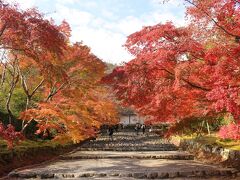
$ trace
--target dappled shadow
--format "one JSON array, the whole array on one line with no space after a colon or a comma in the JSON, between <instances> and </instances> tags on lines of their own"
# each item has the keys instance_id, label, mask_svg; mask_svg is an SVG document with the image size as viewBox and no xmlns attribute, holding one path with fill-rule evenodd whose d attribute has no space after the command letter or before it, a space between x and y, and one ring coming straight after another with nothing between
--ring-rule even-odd
<instances>
[{"instance_id":1,"label":"dappled shadow","mask_svg":"<svg viewBox=\"0 0 240 180\"><path fill-rule=\"evenodd\" d=\"M152 171L163 172L169 172L184 171L205 170L217 169L219 167L216 167L199 163L192 161L187 161L189 162L177 160L179 161L163 160L143 160L133 159L135 160L127 159L116 159L110 161L108 165L110 166L105 167L101 166L93 168L94 167L87 168L88 171L105 172L111 171L118 172L128 172L126 171L133 172L144 172L142 171L148 172Z\"/></svg>"},{"instance_id":2,"label":"dappled shadow","mask_svg":"<svg viewBox=\"0 0 240 180\"><path fill-rule=\"evenodd\" d=\"M216 166L208 165L197 162L191 161L177 160L179 161L171 160L155 160L123 159L105 159L103 160L77 160L59 161L50 164L43 167L40 166L35 168L21 171L20 173L25 173L29 172L38 174L47 173L52 173L56 174L61 173L118 173L149 172L183 172L207 170L215 170L220 169Z\"/></svg>"},{"instance_id":3,"label":"dappled shadow","mask_svg":"<svg viewBox=\"0 0 240 180\"><path fill-rule=\"evenodd\" d=\"M172 150L176 147L165 140L153 133L146 135L137 135L133 132L119 132L114 135L114 141L109 141L109 136L99 136L96 140L92 140L83 144L78 150L81 150L65 156L66 157L89 156L89 158L81 159L66 159L60 160L47 164L33 168L28 169L18 172L23 174L30 173L34 173L39 175L44 174L52 173L53 174L80 174L89 173L98 174L103 173L108 174L117 173L121 174L132 173L146 173L153 172L162 173L187 172L206 171L210 171L219 170L219 167L210 165L208 165L191 160L171 160L167 159L129 158L137 154L143 153L143 149L147 148L146 149L145 156L147 153L149 158L154 154L155 156L161 154L162 150L168 149ZM91 151L95 148L98 150L104 149L127 150L132 150L131 152L121 152L99 151ZM100 156L115 155L122 155L122 158L117 157L111 158L106 157L102 159L94 159L90 156ZM84 149L88 149L89 148L92 153L88 153L88 151L84 151ZM179 152L175 152L175 155L179 155ZM158 150L156 151L149 152L152 150ZM139 150L141 150L137 152L133 150ZM183 153L181 154L187 155ZM135 147L132 149L130 148Z\"/></svg>"}]
</instances>

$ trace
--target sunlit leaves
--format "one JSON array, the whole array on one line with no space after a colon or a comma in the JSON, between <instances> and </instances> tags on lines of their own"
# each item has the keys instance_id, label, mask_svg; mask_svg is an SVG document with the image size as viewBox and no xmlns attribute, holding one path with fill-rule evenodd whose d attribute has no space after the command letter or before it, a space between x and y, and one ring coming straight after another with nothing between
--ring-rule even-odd
<instances>
[{"instance_id":1,"label":"sunlit leaves","mask_svg":"<svg viewBox=\"0 0 240 180\"><path fill-rule=\"evenodd\" d=\"M113 124L117 122L117 115L115 105L109 95L109 90L100 84L100 80L104 76L105 64L91 52L89 47L80 43L71 44L69 39L71 35L71 29L68 23L64 20L60 25L56 25L52 19L48 21L36 8L25 10L19 9L17 5L11 5L0 1L0 50L7 53L1 61L1 89L7 100L6 106L7 112L11 115L11 106L15 91L20 89L25 99L19 99L25 108L19 117L22 121L22 132L24 133L26 128L33 121L37 122L38 129L36 134L46 136L53 130L55 138L62 139L72 139L73 142L78 142L91 136L95 136L99 127L103 124ZM6 129L2 125L0 136L9 141L12 148L13 142L13 137L17 136L13 126L9 125Z\"/></svg>"},{"instance_id":2,"label":"sunlit leaves","mask_svg":"<svg viewBox=\"0 0 240 180\"><path fill-rule=\"evenodd\" d=\"M220 137L224 139L230 139L239 140L240 138L240 128L239 124L235 124L231 123L232 124L222 126L218 134L219 134Z\"/></svg>"},{"instance_id":3,"label":"sunlit leaves","mask_svg":"<svg viewBox=\"0 0 240 180\"><path fill-rule=\"evenodd\" d=\"M240 62L239 45L240 11L239 6L236 1L230 0L222 0L218 1L214 0L184 0L187 5L187 16L189 19L189 24L185 27L175 27L171 22L145 27L141 30L129 36L125 45L131 54L135 55L136 58L122 66L117 68L103 80L113 85L117 96L127 105L134 106L139 113L148 117L152 123L161 121L166 122L177 123L182 120L194 117L199 118L226 112L231 113L237 123L239 123L240 117L240 98L239 94L240 84Z\"/></svg>"}]
</instances>

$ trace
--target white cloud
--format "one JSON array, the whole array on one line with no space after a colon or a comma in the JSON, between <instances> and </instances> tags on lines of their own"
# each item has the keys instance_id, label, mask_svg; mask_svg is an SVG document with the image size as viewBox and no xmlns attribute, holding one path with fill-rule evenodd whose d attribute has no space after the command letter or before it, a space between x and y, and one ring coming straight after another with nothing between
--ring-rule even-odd
<instances>
[{"instance_id":1,"label":"white cloud","mask_svg":"<svg viewBox=\"0 0 240 180\"><path fill-rule=\"evenodd\" d=\"M174 14L173 9L180 5L179 0L173 0L163 5L158 2L162 0L151 0L153 8L152 11L150 11L136 15L135 10L128 6L126 6L122 3L116 3L121 1L113 2L117 6L104 8L97 3L97 1L79 0L55 0L50 2L55 6L56 12L57 13L51 14L56 22L60 22L64 19L67 20L72 28L72 34L71 41L82 41L86 44L91 47L93 53L105 61L115 63L119 63L123 61L129 61L132 57L122 46L125 42L127 36L137 31L141 30L142 26L154 25L161 22L162 23L171 20L178 25L184 25L185 23L183 17ZM39 1L33 0L21 0L20 3L22 8L29 8L39 3ZM122 8L128 9L129 15L121 16L120 12ZM99 8L98 14L87 10L88 8L95 9ZM77 7L80 3L82 7L86 7L87 9ZM49 2L51 0L41 0L41 2ZM7 0L12 2L13 0Z\"/></svg>"},{"instance_id":2,"label":"white cloud","mask_svg":"<svg viewBox=\"0 0 240 180\"><path fill-rule=\"evenodd\" d=\"M97 56L105 61L115 63L119 63L126 60L129 60L133 57L121 46L126 42L126 38L125 34L123 30L118 28L116 22L109 21L103 18L97 17L87 12L78 10L73 8L69 8L60 4L56 4L56 14L54 14L54 19L60 21L65 18L70 24L72 28L72 34L71 41L82 41L86 44L91 47L93 53L97 55Z\"/></svg>"},{"instance_id":3,"label":"white cloud","mask_svg":"<svg viewBox=\"0 0 240 180\"><path fill-rule=\"evenodd\" d=\"M115 63L119 63L125 60L130 60L132 57L126 52L122 46L125 42L126 41L126 37L120 33L109 31L105 29L100 29L85 27L80 27L80 26L74 30L72 34L72 38L75 42L76 40L80 41L83 40L85 44L86 44L90 46L94 54L99 55L97 56L105 61Z\"/></svg>"},{"instance_id":4,"label":"white cloud","mask_svg":"<svg viewBox=\"0 0 240 180\"><path fill-rule=\"evenodd\" d=\"M19 1L15 0L6 0L6 2L14 4L19 4L21 8L26 9L34 7L36 4L37 0L23 0Z\"/></svg>"},{"instance_id":5,"label":"white cloud","mask_svg":"<svg viewBox=\"0 0 240 180\"><path fill-rule=\"evenodd\" d=\"M56 3L63 4L73 4L78 2L80 0L56 0Z\"/></svg>"},{"instance_id":6,"label":"white cloud","mask_svg":"<svg viewBox=\"0 0 240 180\"><path fill-rule=\"evenodd\" d=\"M165 4L170 6L174 6L179 5L185 1L182 0L151 0L151 4L152 3L155 5L160 5Z\"/></svg>"},{"instance_id":7,"label":"white cloud","mask_svg":"<svg viewBox=\"0 0 240 180\"><path fill-rule=\"evenodd\" d=\"M60 21L64 19L68 21L72 26L79 25L87 25L91 22L94 17L93 15L87 12L78 10L73 8L69 8L61 4L57 4L56 7L56 14L54 14L54 19L58 19L56 20Z\"/></svg>"},{"instance_id":8,"label":"white cloud","mask_svg":"<svg viewBox=\"0 0 240 180\"><path fill-rule=\"evenodd\" d=\"M55 0L55 3L64 5L75 4L79 5L80 4L85 7L92 8L93 8L97 7L97 3L93 1L83 0Z\"/></svg>"},{"instance_id":9,"label":"white cloud","mask_svg":"<svg viewBox=\"0 0 240 180\"><path fill-rule=\"evenodd\" d=\"M142 19L131 16L129 16L119 21L116 25L120 31L124 33L125 35L129 35L135 32L136 31L141 29L144 23Z\"/></svg>"}]
</instances>

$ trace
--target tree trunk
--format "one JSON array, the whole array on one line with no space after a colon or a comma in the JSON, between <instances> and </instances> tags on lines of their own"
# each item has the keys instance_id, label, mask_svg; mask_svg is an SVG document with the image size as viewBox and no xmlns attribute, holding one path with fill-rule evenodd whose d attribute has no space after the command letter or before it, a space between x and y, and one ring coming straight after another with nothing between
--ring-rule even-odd
<instances>
[{"instance_id":1,"label":"tree trunk","mask_svg":"<svg viewBox=\"0 0 240 180\"><path fill-rule=\"evenodd\" d=\"M12 122L13 115L10 107L10 104L12 96L13 93L16 85L19 79L17 75L16 80L15 78L15 74L12 78L11 86L9 91L6 103L6 108L8 112L9 118L9 124L13 123Z\"/></svg>"},{"instance_id":2,"label":"tree trunk","mask_svg":"<svg viewBox=\"0 0 240 180\"><path fill-rule=\"evenodd\" d=\"M25 110L28 110L29 104L31 100L32 97L27 95L26 103L25 108ZM24 127L24 124L25 126L23 119L22 121L22 131Z\"/></svg>"},{"instance_id":3,"label":"tree trunk","mask_svg":"<svg viewBox=\"0 0 240 180\"><path fill-rule=\"evenodd\" d=\"M2 74L1 82L1 86L2 88L5 80L6 74L6 65L4 65L4 68Z\"/></svg>"},{"instance_id":4,"label":"tree trunk","mask_svg":"<svg viewBox=\"0 0 240 180\"><path fill-rule=\"evenodd\" d=\"M207 131L208 129L208 135L210 135L211 134L208 122L206 120Z\"/></svg>"}]
</instances>

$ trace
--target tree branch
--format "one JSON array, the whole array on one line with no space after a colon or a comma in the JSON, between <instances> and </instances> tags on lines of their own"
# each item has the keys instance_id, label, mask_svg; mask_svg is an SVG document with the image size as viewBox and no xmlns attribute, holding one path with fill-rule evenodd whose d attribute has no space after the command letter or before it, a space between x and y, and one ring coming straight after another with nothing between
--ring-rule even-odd
<instances>
[{"instance_id":1,"label":"tree branch","mask_svg":"<svg viewBox=\"0 0 240 180\"><path fill-rule=\"evenodd\" d=\"M205 91L210 91L211 89L206 88L196 84L187 80L188 79L181 78L181 80L182 80L192 87L195 88ZM175 74L169 70L163 67L160 67L162 68L158 70L162 70L170 74L175 77Z\"/></svg>"},{"instance_id":2,"label":"tree branch","mask_svg":"<svg viewBox=\"0 0 240 180\"><path fill-rule=\"evenodd\" d=\"M32 97L36 92L42 85L44 83L45 79L42 79L42 80L35 88L30 95Z\"/></svg>"},{"instance_id":3,"label":"tree branch","mask_svg":"<svg viewBox=\"0 0 240 180\"><path fill-rule=\"evenodd\" d=\"M51 99L54 95L56 95L57 93L65 87L66 83L62 83L56 90L53 90L51 89L50 93L49 94L45 101L47 102L48 100ZM52 88L53 88L53 87Z\"/></svg>"},{"instance_id":4,"label":"tree branch","mask_svg":"<svg viewBox=\"0 0 240 180\"><path fill-rule=\"evenodd\" d=\"M191 1L189 0L185 0L185 1L194 6L208 16L215 24L215 25L221 29L227 34L236 38L236 37L240 37L239 36L234 34L230 32L220 25L219 24L215 19L211 17L211 15L201 8L199 7Z\"/></svg>"},{"instance_id":5,"label":"tree branch","mask_svg":"<svg viewBox=\"0 0 240 180\"><path fill-rule=\"evenodd\" d=\"M0 31L0 38L2 36L4 32L7 27L7 23L5 23L2 27Z\"/></svg>"}]
</instances>

